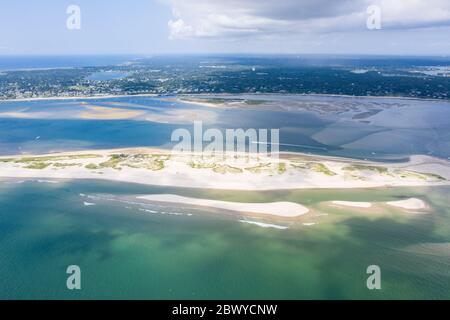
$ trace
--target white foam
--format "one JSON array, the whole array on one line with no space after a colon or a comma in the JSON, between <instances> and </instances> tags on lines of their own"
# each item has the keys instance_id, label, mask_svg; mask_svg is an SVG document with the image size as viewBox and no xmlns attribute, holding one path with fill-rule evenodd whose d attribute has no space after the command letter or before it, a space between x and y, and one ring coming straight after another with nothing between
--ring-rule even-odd
<instances>
[{"instance_id":1,"label":"white foam","mask_svg":"<svg viewBox=\"0 0 450 320\"><path fill-rule=\"evenodd\" d=\"M148 209L144 209L140 208L139 211L147 212L152 213L159 213L156 211Z\"/></svg>"},{"instance_id":2,"label":"white foam","mask_svg":"<svg viewBox=\"0 0 450 320\"><path fill-rule=\"evenodd\" d=\"M273 224L264 223L255 221L243 220L239 220L239 222L246 223L259 226L265 228L273 228L283 230L288 229L288 227L286 226L284 226Z\"/></svg>"}]
</instances>

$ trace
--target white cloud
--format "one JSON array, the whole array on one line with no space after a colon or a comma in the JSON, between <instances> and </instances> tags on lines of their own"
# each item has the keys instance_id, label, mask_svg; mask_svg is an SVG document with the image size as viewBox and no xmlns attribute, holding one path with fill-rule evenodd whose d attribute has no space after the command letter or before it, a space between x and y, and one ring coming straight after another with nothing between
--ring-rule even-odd
<instances>
[{"instance_id":1,"label":"white cloud","mask_svg":"<svg viewBox=\"0 0 450 320\"><path fill-rule=\"evenodd\" d=\"M366 20L368 16L366 10L369 5L379 5L382 11L382 29L388 29L428 27L444 25L450 25L450 0L444 0L290 0L167 0L170 4L175 18L168 23L171 38L231 38L279 35L285 36L332 32L343 32L364 31L366 27Z\"/></svg>"}]
</instances>

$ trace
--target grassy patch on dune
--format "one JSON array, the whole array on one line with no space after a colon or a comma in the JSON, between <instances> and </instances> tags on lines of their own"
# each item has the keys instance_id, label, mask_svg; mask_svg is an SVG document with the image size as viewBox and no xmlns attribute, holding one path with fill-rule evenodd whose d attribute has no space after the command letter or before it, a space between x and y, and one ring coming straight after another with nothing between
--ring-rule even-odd
<instances>
[{"instance_id":1,"label":"grassy patch on dune","mask_svg":"<svg viewBox=\"0 0 450 320\"><path fill-rule=\"evenodd\" d=\"M216 165L213 170L214 172L223 174L228 173L242 173L243 171L242 169L235 167L227 165Z\"/></svg>"},{"instance_id":2,"label":"grassy patch on dune","mask_svg":"<svg viewBox=\"0 0 450 320\"><path fill-rule=\"evenodd\" d=\"M60 163L56 162L58 163L52 163L53 167L60 168L71 167L75 166L79 166L83 165L80 163Z\"/></svg>"},{"instance_id":3,"label":"grassy patch on dune","mask_svg":"<svg viewBox=\"0 0 450 320\"><path fill-rule=\"evenodd\" d=\"M39 162L33 162L24 167L24 168L29 169L44 169L51 165L51 163Z\"/></svg>"},{"instance_id":4,"label":"grassy patch on dune","mask_svg":"<svg viewBox=\"0 0 450 320\"><path fill-rule=\"evenodd\" d=\"M315 172L322 173L328 176L336 176L337 174L328 168L325 164L321 163L313 162L308 162L304 163L295 163L291 164L292 167L297 168L309 170L311 170Z\"/></svg>"},{"instance_id":5,"label":"grassy patch on dune","mask_svg":"<svg viewBox=\"0 0 450 320\"><path fill-rule=\"evenodd\" d=\"M380 174L386 174L389 172L388 168L379 166L375 166L359 165L352 165L350 166L344 167L343 170L351 171L355 170L359 170L363 171L365 170L370 171L374 171Z\"/></svg>"}]
</instances>

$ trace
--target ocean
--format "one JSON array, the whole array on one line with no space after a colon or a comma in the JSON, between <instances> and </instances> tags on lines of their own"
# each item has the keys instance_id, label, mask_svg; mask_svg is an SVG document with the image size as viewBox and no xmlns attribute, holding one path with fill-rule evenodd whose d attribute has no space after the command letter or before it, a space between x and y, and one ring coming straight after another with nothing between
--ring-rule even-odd
<instances>
[{"instance_id":1,"label":"ocean","mask_svg":"<svg viewBox=\"0 0 450 320\"><path fill-rule=\"evenodd\" d=\"M84 181L28 180L7 179L0 183L0 299L11 299L267 299L448 299L450 283L450 250L450 208L448 202L449 188L397 188L353 190L320 190L253 192L166 188L88 180ZM267 222L260 218L249 218L231 212L139 202L134 196L154 193L167 193L235 201L295 201L313 209L315 214L302 221L270 220L271 224L287 226L284 230L245 223L240 220ZM382 212L361 213L357 210L333 207L326 203L331 200L386 201L412 196L424 199L433 208L430 214L405 214L393 209ZM381 270L381 290L369 290L366 285L368 265L378 265ZM71 264L81 268L81 290L68 290L66 269Z\"/></svg>"}]
</instances>

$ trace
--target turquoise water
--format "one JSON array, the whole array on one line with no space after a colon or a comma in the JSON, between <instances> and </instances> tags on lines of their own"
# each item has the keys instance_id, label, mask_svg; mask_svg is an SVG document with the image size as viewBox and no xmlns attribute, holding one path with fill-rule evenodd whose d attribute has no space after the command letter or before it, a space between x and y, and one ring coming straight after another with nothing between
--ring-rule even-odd
<instances>
[{"instance_id":1,"label":"turquoise water","mask_svg":"<svg viewBox=\"0 0 450 320\"><path fill-rule=\"evenodd\" d=\"M297 299L347 299L352 298L375 299L387 298L412 299L420 298L433 299L450 298L450 210L448 202L449 188L413 188L345 190L328 190L251 192L216 191L154 187L97 181L60 182L5 180L0 183L0 299L50 298L77 298L228 299L254 298ZM282 200L295 201L310 207L317 216L310 215L296 222L270 221L290 228L281 230L240 223L241 215L189 207L136 202L135 195L168 192L184 195L238 201L269 201ZM423 215L408 215L392 208L379 213L329 207L323 202L331 200L386 201L410 196L421 197L433 207L432 213ZM82 272L81 291L66 290L66 267L73 264L79 265ZM369 291L366 287L366 268L373 263L381 267L382 290ZM317 225L306 227L301 223L314 221ZM85 200L96 205L84 206Z\"/></svg>"}]
</instances>

